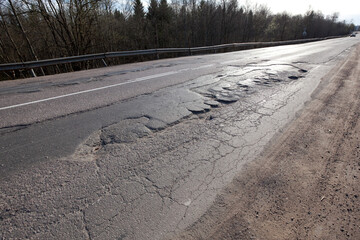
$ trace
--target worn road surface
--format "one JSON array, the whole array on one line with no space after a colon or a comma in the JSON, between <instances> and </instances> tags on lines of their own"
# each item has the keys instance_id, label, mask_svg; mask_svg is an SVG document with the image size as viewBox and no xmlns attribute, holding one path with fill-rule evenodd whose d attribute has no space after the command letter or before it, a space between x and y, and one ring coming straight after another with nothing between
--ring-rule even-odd
<instances>
[{"instance_id":1,"label":"worn road surface","mask_svg":"<svg viewBox=\"0 0 360 240\"><path fill-rule=\"evenodd\" d=\"M1 166L0 199L0 239L122 239L215 238L285 238L313 236L358 236L357 212L355 184L341 185L357 178L358 152L345 150L355 145L358 110L358 38L342 38L307 44L276 47L215 55L197 56L135 64L60 75L0 83L0 162ZM277 232L278 226L285 230ZM321 195L319 199L313 193Z\"/></svg>"},{"instance_id":2,"label":"worn road surface","mask_svg":"<svg viewBox=\"0 0 360 240\"><path fill-rule=\"evenodd\" d=\"M324 77L324 85L318 89L312 100L305 108L299 118L292 122L276 142L269 147L261 157L243 167L239 174L229 186L219 195L211 208L194 224L178 237L178 239L360 239L360 187L359 183L360 173L360 45L351 54L349 58L340 64Z\"/></svg>"}]
</instances>

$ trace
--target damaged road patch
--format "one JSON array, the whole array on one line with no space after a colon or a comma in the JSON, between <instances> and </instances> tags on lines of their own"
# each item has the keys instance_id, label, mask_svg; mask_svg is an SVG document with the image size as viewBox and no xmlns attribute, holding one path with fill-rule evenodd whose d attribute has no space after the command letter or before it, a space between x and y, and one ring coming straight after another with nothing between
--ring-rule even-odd
<instances>
[{"instance_id":1,"label":"damaged road patch","mask_svg":"<svg viewBox=\"0 0 360 240\"><path fill-rule=\"evenodd\" d=\"M142 137L147 136L153 132L150 129L146 127L146 123L148 123L150 119L144 117L137 119L129 119L123 120L116 124L106 127L101 130L100 139L102 145L117 143L128 143L133 142Z\"/></svg>"},{"instance_id":2,"label":"damaged road patch","mask_svg":"<svg viewBox=\"0 0 360 240\"><path fill-rule=\"evenodd\" d=\"M230 182L246 162L250 161L260 154L261 150L276 133L279 127L294 116L293 107L289 101L295 99L294 92L302 90L301 81L292 81L285 78L296 73L276 71L265 73L263 69L246 69L245 73L237 67L226 67L221 77L205 75L183 84L163 89L96 110L96 120L109 115L109 122L98 124L96 129L77 149L74 154L60 159L53 159L2 182L1 209L5 220L1 222L5 238L24 238L29 237L51 239L61 238L64 231L79 239L157 239L174 235L187 227L203 214L226 184ZM270 87L259 86L254 80L269 81ZM286 79L281 82L271 81L264 76L270 76L275 79Z\"/></svg>"}]
</instances>

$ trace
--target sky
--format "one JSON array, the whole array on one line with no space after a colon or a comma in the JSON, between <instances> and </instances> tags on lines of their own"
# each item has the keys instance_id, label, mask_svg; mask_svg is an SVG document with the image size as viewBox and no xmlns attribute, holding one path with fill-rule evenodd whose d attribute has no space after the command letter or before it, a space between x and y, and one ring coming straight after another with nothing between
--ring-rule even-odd
<instances>
[{"instance_id":1,"label":"sky","mask_svg":"<svg viewBox=\"0 0 360 240\"><path fill-rule=\"evenodd\" d=\"M336 12L339 13L339 20L344 20L349 23L353 23L356 25L360 25L360 0L297 0L295 1L291 0L247 0L252 5L256 4L261 4L265 5L270 8L273 13L277 13L285 11L294 15L297 14L305 14L307 10L311 9L315 11L320 11L326 16ZM238 2L241 3L241 0Z\"/></svg>"}]
</instances>

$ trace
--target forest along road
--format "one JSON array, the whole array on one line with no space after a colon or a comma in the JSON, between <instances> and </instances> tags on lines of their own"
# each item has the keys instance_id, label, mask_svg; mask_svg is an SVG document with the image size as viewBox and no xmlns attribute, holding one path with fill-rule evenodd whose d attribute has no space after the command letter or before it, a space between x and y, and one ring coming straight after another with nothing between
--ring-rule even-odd
<instances>
[{"instance_id":1,"label":"forest along road","mask_svg":"<svg viewBox=\"0 0 360 240\"><path fill-rule=\"evenodd\" d=\"M178 235L188 228L187 236L194 236L194 223L218 202L216 197L235 177L242 176L244 167L258 159L264 150L268 151L282 135L282 131L292 122L317 91L329 83L324 77L354 52L359 44L358 38L342 38L305 44L275 47L222 54L196 56L125 65L66 74L14 81L0 82L0 162L1 166L0 199L0 238L77 239L163 239Z\"/></svg>"}]
</instances>

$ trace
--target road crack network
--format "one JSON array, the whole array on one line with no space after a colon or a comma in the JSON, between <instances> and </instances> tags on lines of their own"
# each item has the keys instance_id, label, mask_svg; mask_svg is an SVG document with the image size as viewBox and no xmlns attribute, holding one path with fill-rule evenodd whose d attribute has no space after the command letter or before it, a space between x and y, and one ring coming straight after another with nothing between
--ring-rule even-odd
<instances>
[{"instance_id":1,"label":"road crack network","mask_svg":"<svg viewBox=\"0 0 360 240\"><path fill-rule=\"evenodd\" d=\"M12 203L22 195L23 190L22 183L30 178L34 185L46 181L42 173L54 164L59 167L59 171L47 176L48 184L67 181L68 185L61 186L56 189L50 187L43 190L43 195L48 197L39 201L40 195L33 192L25 204L29 208L40 205L39 213L45 210L55 215L60 211L62 215L67 217L63 226L69 226L74 209L80 209L80 226L78 230L75 225L73 232L79 231L83 239L156 239L157 229L162 229L166 234L175 233L185 228L203 214L226 184L228 184L245 163L255 158L278 130L276 119L287 120L292 117L286 114L288 101L299 94L296 89L288 92L301 80L290 80L288 76L304 76L305 72L299 73L296 66L282 64L271 64L264 66L246 66L247 71L230 66L221 77L213 78L202 76L190 83L170 89L164 89L152 94L141 96L132 100L138 106L149 106L138 109L141 114L130 115L125 119L105 127L94 133L78 149L73 155L58 161L52 161L23 179L19 177L12 179L19 186L15 192L7 187L3 187L2 200L8 208L2 209L9 215L2 224L3 228L9 229L15 226L21 218L29 224L21 229L15 229L11 232L6 231L5 236L28 237L34 227L41 228L39 238L48 236L47 223L36 222L29 214L19 212L24 206L19 202L17 207ZM60 206L46 207L47 202L65 202L69 203ZM162 108L151 106L146 102L159 103ZM55 235L60 233L59 230L51 230ZM38 179L33 178L32 174L38 174ZM58 222L60 217L54 217Z\"/></svg>"}]
</instances>

